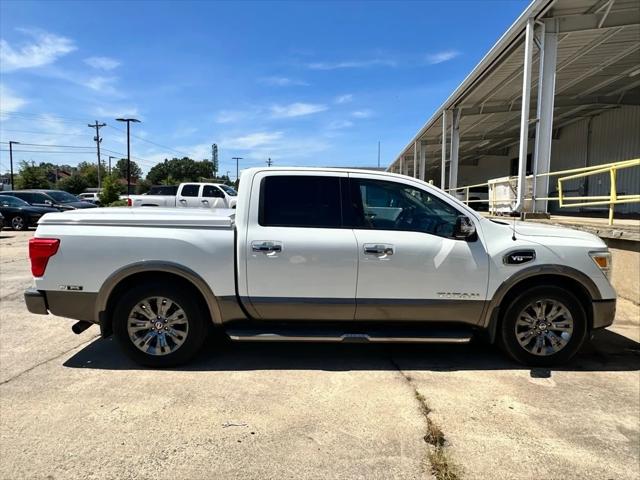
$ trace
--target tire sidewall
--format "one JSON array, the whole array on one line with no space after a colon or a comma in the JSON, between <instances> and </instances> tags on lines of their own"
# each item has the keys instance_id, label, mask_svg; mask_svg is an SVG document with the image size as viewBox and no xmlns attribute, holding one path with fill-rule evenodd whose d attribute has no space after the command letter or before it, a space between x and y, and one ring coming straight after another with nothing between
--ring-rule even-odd
<instances>
[{"instance_id":1,"label":"tire sidewall","mask_svg":"<svg viewBox=\"0 0 640 480\"><path fill-rule=\"evenodd\" d=\"M27 220L24 216L20 215L15 215L11 220L11 228L17 231L23 231L28 229L28 225ZM20 228L16 228L13 224L14 219L18 219L18 218L22 219L22 227Z\"/></svg>"},{"instance_id":2,"label":"tire sidewall","mask_svg":"<svg viewBox=\"0 0 640 480\"><path fill-rule=\"evenodd\" d=\"M139 364L151 367L168 367L180 365L189 361L198 353L206 337L205 317L199 307L199 303L192 292L188 289L181 286L169 286L158 283L148 283L133 288L122 296L115 307L113 317L113 329L114 335L127 355ZM167 298L177 303L186 314L188 322L188 331L186 340L176 351L166 355L159 356L147 354L136 347L130 339L127 329L128 316L135 305L143 299L152 296L159 296Z\"/></svg>"},{"instance_id":3,"label":"tire sidewall","mask_svg":"<svg viewBox=\"0 0 640 480\"><path fill-rule=\"evenodd\" d=\"M511 302L505 311L501 324L501 343L503 347L512 358L521 363L533 366L548 366L561 364L570 360L579 350L586 339L588 330L587 317L584 308L578 299L569 291L559 287L550 287L543 286L530 289L522 293ZM573 334L567 345L557 353L546 356L534 355L523 348L516 339L515 326L518 316L527 305L539 299L547 299L559 301L569 310L573 319Z\"/></svg>"}]
</instances>

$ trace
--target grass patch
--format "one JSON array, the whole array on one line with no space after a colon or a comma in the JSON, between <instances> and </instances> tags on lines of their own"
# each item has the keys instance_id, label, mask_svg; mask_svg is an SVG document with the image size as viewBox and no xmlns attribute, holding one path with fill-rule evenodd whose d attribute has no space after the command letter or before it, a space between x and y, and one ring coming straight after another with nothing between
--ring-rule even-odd
<instances>
[{"instance_id":1,"label":"grass patch","mask_svg":"<svg viewBox=\"0 0 640 480\"><path fill-rule=\"evenodd\" d=\"M460 475L457 467L453 464L445 450L441 447L435 447L428 452L428 459L430 463L432 472L437 480L460 480Z\"/></svg>"}]
</instances>

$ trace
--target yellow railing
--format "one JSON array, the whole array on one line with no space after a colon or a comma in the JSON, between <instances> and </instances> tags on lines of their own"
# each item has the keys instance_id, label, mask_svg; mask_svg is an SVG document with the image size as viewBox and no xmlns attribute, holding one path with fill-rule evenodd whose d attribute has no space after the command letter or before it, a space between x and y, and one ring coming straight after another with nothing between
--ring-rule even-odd
<instances>
[{"instance_id":1,"label":"yellow railing","mask_svg":"<svg viewBox=\"0 0 640 480\"><path fill-rule=\"evenodd\" d=\"M640 158L594 166L545 173L536 175L536 178L558 176L557 183L558 197L536 197L535 200L558 201L561 208L605 205L609 205L609 224L613 225L614 207L618 204L640 202L640 194L632 194L618 195L616 183L618 170L640 166ZM566 196L563 191L563 182L609 172L610 178L610 194L597 196ZM450 193L464 191L465 197L464 203L488 203L492 207L498 203L510 200L493 198L470 200L470 189L478 187L489 187L489 182L476 184L444 190ZM525 200L533 200L533 197L526 197ZM534 177L530 174L528 180Z\"/></svg>"}]
</instances>

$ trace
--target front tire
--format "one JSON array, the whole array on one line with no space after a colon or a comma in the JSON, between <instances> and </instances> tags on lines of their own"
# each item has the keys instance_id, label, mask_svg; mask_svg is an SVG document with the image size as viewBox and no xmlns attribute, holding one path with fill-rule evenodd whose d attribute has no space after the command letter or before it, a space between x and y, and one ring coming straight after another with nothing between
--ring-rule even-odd
<instances>
[{"instance_id":1,"label":"front tire","mask_svg":"<svg viewBox=\"0 0 640 480\"><path fill-rule=\"evenodd\" d=\"M587 318L583 307L578 299L569 291L559 287L540 286L528 290L518 296L510 303L505 311L500 330L502 346L513 359L524 364L534 366L551 366L568 362L579 350L587 337Z\"/></svg>"},{"instance_id":2,"label":"front tire","mask_svg":"<svg viewBox=\"0 0 640 480\"><path fill-rule=\"evenodd\" d=\"M160 283L151 282L131 289L118 302L114 311L113 326L114 335L127 355L139 364L152 367L170 367L184 364L193 358L201 349L207 333L204 315L199 307L200 303L191 290L180 285L170 287Z\"/></svg>"}]
</instances>

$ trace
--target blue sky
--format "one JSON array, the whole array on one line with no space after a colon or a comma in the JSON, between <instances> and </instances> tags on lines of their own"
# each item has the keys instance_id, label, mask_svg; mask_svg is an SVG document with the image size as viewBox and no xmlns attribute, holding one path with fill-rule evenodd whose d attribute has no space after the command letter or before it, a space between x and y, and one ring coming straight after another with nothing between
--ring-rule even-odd
<instances>
[{"instance_id":1,"label":"blue sky","mask_svg":"<svg viewBox=\"0 0 640 480\"><path fill-rule=\"evenodd\" d=\"M95 161L95 154L72 146L94 147L92 132L86 125L96 119L109 125L101 130L104 150L126 152L124 130L113 118L130 114L143 122L133 126L132 154L145 170L167 156L189 155L196 159L209 158L211 142L219 144L221 171L236 171L231 156L245 157L240 166L263 165L268 156L278 165L318 165L369 166L377 164L377 140L381 141L383 166L389 162L525 8L526 1L332 2L153 2L1 1L0 6L0 140L39 144L70 145L56 149L68 153L20 152L13 159L75 164L81 161ZM0 170L8 169L7 144L0 144ZM23 150L51 150L55 148L18 146Z\"/></svg>"}]
</instances>

